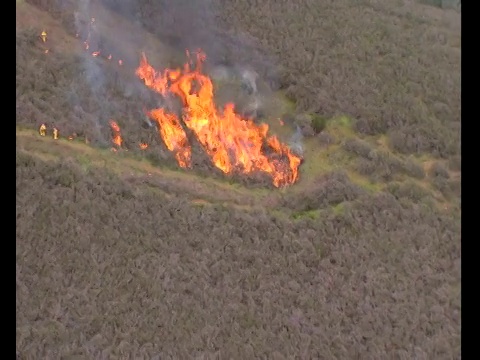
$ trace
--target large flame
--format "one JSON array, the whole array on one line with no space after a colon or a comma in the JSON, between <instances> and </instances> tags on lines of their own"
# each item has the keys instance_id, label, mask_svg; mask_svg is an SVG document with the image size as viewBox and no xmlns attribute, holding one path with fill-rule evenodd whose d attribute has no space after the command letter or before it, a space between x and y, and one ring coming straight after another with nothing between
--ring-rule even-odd
<instances>
[{"instance_id":1,"label":"large flame","mask_svg":"<svg viewBox=\"0 0 480 360\"><path fill-rule=\"evenodd\" d=\"M288 147L280 142L277 137L267 135L269 128L267 124L256 125L252 119L243 118L234 111L234 104L230 103L226 105L222 111L218 111L214 101L214 94L212 81L209 77L201 72L201 65L205 59L205 54L200 51L197 54L196 68L192 70L190 66L190 56L183 69L167 69L160 73L155 70L148 62L144 54L136 71L138 77L143 80L146 86L163 95L174 94L180 98L184 107L184 114L181 122L175 114L168 113L163 109L155 109L149 112L149 116L159 124L160 134L168 149L174 152L179 165L183 167L190 166L191 148L185 131L184 126L191 131L209 156L213 164L225 173L236 171L244 173L251 173L255 171L265 172L271 176L274 186L279 187L294 183L299 178L298 169L301 162L301 158L292 153Z\"/></svg>"},{"instance_id":2,"label":"large flame","mask_svg":"<svg viewBox=\"0 0 480 360\"><path fill-rule=\"evenodd\" d=\"M167 113L162 109L155 109L148 113L151 118L157 121L162 139L170 151L174 152L178 163L182 167L190 167L191 163L191 148L189 144L187 136L179 120L175 115Z\"/></svg>"}]
</instances>

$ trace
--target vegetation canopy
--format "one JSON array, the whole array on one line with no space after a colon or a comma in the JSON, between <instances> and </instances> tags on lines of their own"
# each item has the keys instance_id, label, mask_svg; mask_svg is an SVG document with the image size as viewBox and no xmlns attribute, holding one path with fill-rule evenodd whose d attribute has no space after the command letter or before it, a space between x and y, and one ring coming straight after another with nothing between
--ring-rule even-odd
<instances>
[{"instance_id":1,"label":"vegetation canopy","mask_svg":"<svg viewBox=\"0 0 480 360\"><path fill-rule=\"evenodd\" d=\"M215 0L189 1L113 0L85 1L25 0L16 2L16 358L88 358L211 359L299 358L340 359L371 358L460 359L460 200L461 192L460 107L460 6L455 2L396 0L279 1ZM202 49L201 69L196 67L195 50Z\"/></svg>"}]
</instances>

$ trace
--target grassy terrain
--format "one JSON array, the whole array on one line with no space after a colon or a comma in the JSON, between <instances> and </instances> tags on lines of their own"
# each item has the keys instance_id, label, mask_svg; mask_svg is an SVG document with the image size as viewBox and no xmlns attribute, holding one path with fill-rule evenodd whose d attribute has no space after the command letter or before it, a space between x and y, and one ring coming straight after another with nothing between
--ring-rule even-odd
<instances>
[{"instance_id":1,"label":"grassy terrain","mask_svg":"<svg viewBox=\"0 0 480 360\"><path fill-rule=\"evenodd\" d=\"M461 176L460 131L460 18L453 2L383 1L288 2L284 1L212 1L217 11L215 25L224 34L245 34L234 42L219 36L217 57L251 61L268 91L268 109L262 118L281 139L288 141L298 125L302 125L304 154L298 184L277 190L263 176L224 176L196 152L194 170L180 170L156 133L144 125L144 109L158 106L158 97L146 90L133 74L142 50L154 64L181 65L180 38L169 31L169 11L160 11L164 2L93 2L88 10L97 20L102 46L124 65L88 54L76 34L73 2L17 1L16 44L17 138L16 154L17 358L175 358L272 358L337 359L374 358L460 359L460 188ZM126 149L112 153L109 119L115 119L121 127ZM60 128L60 140L38 136L38 126L43 122ZM38 34L46 28L49 41L42 43ZM148 150L139 150L139 142L149 142Z\"/></svg>"}]
</instances>

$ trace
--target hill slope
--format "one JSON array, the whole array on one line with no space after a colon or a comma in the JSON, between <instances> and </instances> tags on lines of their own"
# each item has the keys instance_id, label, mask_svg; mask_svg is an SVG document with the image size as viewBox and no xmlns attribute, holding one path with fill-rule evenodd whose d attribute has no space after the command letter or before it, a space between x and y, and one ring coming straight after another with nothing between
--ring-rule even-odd
<instances>
[{"instance_id":1,"label":"hill slope","mask_svg":"<svg viewBox=\"0 0 480 360\"><path fill-rule=\"evenodd\" d=\"M193 172L179 169L154 132L142 126L144 106L155 106L158 99L145 92L133 73L139 53L145 49L154 63L179 65L181 54L146 31L156 12L147 12L139 24L95 1L89 9L102 29L104 46L125 63L121 67L87 53L71 27L73 16L68 7L57 9L49 2L17 3L17 252L17 357L22 358L40 357L125 358L262 358L375 358L396 357L445 359L460 358L460 197L459 138L447 129L456 129L459 58L454 45L457 13L405 1L399 9L390 2L365 2L355 7L345 0L318 9L309 0L289 10L289 16L300 16L305 9L323 16L323 39L350 40L354 31L359 36L357 60L387 46L385 40L375 38L373 28L360 32L375 13L379 24L388 23L408 29L400 36L385 28L387 36L397 36L394 52L411 51L423 43L412 42L412 36L429 28L423 44L442 36L447 42L439 47L422 48L417 70L408 74L410 91L386 104L395 112L403 105L403 115L433 129L428 140L408 137L417 124L410 121L400 128L395 121L366 132L361 130L371 113L378 117L380 97L400 91L387 82L369 105L373 89L362 77L372 73L384 80L391 63L342 61L339 43L331 43L329 60L318 54L303 77L295 50L309 44L297 45L294 39L304 33L314 38L316 32L291 24L288 37L280 40L270 26L286 21L280 11L287 3L244 6L242 2L225 2L221 20L256 37L266 50L275 43L281 47L284 89L273 89L272 99L284 104L285 123L308 125L310 119L319 119L324 128L318 135L304 137L305 158L299 183L283 190L274 189L258 178L226 177L202 163ZM111 152L108 118L118 119L124 131L127 151ZM368 92L350 108L340 91L348 79L356 90L362 83ZM340 89L329 88L329 74L322 76L323 87L312 86L321 61L329 71L345 67L336 75ZM37 135L41 122L53 123L61 129L60 140ZM265 120L280 137L288 140L293 130L268 116ZM430 79L421 76L433 66L420 60L433 54L437 57L437 75ZM118 23L131 38L127 47L109 30ZM452 99L437 86L450 83ZM402 149L399 134L415 144ZM149 141L147 152L137 148L138 141ZM38 35L46 28L49 41L43 44ZM333 26L347 19L343 33ZM102 78L88 78L92 66ZM324 110L312 107L308 102L323 103ZM362 20L351 16L352 12L362 11ZM404 63L386 56L403 70ZM347 66L365 66L359 73ZM78 137L70 142L66 136L75 132ZM269 16L252 16L254 10ZM455 64L447 72L442 65ZM425 90L414 86L424 81Z\"/></svg>"}]
</instances>

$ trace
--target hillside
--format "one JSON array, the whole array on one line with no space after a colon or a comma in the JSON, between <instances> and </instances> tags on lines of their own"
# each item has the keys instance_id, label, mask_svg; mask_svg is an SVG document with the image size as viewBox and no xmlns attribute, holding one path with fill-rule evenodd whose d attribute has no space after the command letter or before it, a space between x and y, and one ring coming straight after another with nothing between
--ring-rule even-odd
<instances>
[{"instance_id":1,"label":"hillside","mask_svg":"<svg viewBox=\"0 0 480 360\"><path fill-rule=\"evenodd\" d=\"M17 303L17 358L278 358L460 358L460 81L459 12L413 1L338 1L322 5L306 0L294 6L287 2L205 1L205 11L181 1L175 6L162 2L125 1L66 2L17 0L16 30L17 188ZM213 166L199 145L193 142L194 167L182 170L145 116L145 110L168 105L134 75L143 51L156 69L180 67L185 62L184 45L203 47L208 55L204 70L213 77L217 104L234 101L239 112L249 108L253 97L242 92L237 78L218 76L219 72L251 68L258 73L257 122L270 125L269 131L290 146L299 129L302 158L298 181L286 188L276 188L268 177L255 173L226 175ZM111 118L119 123L122 133L122 148L112 152ZM48 124L48 136L41 137L37 130L42 123ZM58 141L50 137L52 125L61 130ZM43 42L40 35L45 29L48 41Z\"/></svg>"}]
</instances>

